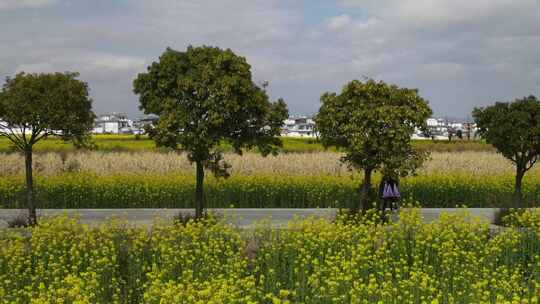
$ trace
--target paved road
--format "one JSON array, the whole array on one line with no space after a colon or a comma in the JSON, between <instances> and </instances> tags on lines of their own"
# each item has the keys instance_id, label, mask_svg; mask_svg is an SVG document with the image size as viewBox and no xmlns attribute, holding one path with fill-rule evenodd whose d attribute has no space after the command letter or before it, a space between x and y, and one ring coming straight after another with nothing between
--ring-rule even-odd
<instances>
[{"instance_id":1,"label":"paved road","mask_svg":"<svg viewBox=\"0 0 540 304\"><path fill-rule=\"evenodd\" d=\"M185 213L193 213L193 209L42 209L37 211L39 216L45 216L67 214L71 216L78 216L83 223L99 223L105 221L110 218L115 217L126 219L131 223L137 225L150 225L156 219L162 219L169 220L180 212ZM303 218L311 216L328 218L330 219L335 217L337 209L211 209L209 210L222 215L231 223L242 227L249 226L261 220L269 220L272 226L279 226L284 225L289 221L296 217ZM424 208L422 214L426 222L432 221L438 218L441 212L456 212L462 210L457 208L438 209ZM497 209L493 208L468 208L469 212L489 222L492 222ZM26 214L26 211L21 209L0 209L0 226L5 226L6 221L20 215Z\"/></svg>"}]
</instances>

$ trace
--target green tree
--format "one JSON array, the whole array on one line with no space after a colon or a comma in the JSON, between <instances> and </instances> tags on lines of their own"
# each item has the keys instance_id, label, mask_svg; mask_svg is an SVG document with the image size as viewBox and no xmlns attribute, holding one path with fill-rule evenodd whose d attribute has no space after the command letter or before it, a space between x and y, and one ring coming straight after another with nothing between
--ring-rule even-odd
<instances>
[{"instance_id":1,"label":"green tree","mask_svg":"<svg viewBox=\"0 0 540 304\"><path fill-rule=\"evenodd\" d=\"M163 146L186 152L188 159L196 164L196 216L201 218L204 206L203 197L204 168L208 169L218 176L227 177L229 165L224 162L222 154L217 148L220 143L224 141L231 144L235 152L241 154L243 149L257 147L262 155L276 154L282 143L279 137L282 125L288 114L287 106L281 99L276 102L270 102L264 89L253 83L250 67L245 58L238 56L231 51L209 46L195 47L189 46L185 52L177 51L169 48L160 56L159 61L151 64L145 73L140 73L134 81L134 92L139 95L141 109L147 114L155 114L159 117L157 123L148 130L150 137L155 140L158 146Z\"/></svg>"},{"instance_id":2,"label":"green tree","mask_svg":"<svg viewBox=\"0 0 540 304\"><path fill-rule=\"evenodd\" d=\"M92 101L89 97L87 84L77 79L78 73L25 74L23 71L12 78L8 77L0 93L0 136L5 137L20 151L25 155L26 194L26 201L29 211L29 222L34 225L37 223L36 208L33 179L32 164L33 146L42 139L52 135L73 141L76 146L87 144L88 134L93 126L95 116L91 109Z\"/></svg>"},{"instance_id":3,"label":"green tree","mask_svg":"<svg viewBox=\"0 0 540 304\"><path fill-rule=\"evenodd\" d=\"M412 172L422 163L426 154L413 149L411 145L411 137L416 128L426 129L426 120L431 116L432 112L427 102L419 96L417 90L398 87L369 79L364 82L354 80L344 86L341 94L326 92L321 98L322 104L316 117L316 123L324 146L336 146L346 153L342 161L348 163L350 168L363 170L364 174L363 182L360 189L361 199L359 206L354 206L353 211L361 208L366 211L370 206L372 195L371 178L373 172L379 170L386 174L403 176Z\"/></svg>"},{"instance_id":4,"label":"green tree","mask_svg":"<svg viewBox=\"0 0 540 304\"><path fill-rule=\"evenodd\" d=\"M511 161L515 166L516 170L514 194L514 203L519 207L523 207L522 182L525 173L532 168L537 161L540 154L540 101L533 95L521 99L517 99L513 102L497 102L491 106L476 108L473 111L473 116L478 128L478 134L495 147L503 156Z\"/></svg>"}]
</instances>

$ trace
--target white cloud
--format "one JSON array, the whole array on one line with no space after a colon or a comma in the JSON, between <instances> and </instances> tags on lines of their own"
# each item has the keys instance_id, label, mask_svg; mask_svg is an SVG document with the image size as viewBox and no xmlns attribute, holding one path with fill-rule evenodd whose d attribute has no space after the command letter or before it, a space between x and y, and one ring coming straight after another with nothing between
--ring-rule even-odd
<instances>
[{"instance_id":1,"label":"white cloud","mask_svg":"<svg viewBox=\"0 0 540 304\"><path fill-rule=\"evenodd\" d=\"M50 54L46 54L43 59L48 61L25 63L21 64L15 68L15 72L26 71L24 72L35 73L61 71L77 71L92 77L101 77L105 76L108 78L116 76L118 73L139 71L145 68L146 62L144 58L125 56L121 56L109 54L91 53L83 54L80 50L69 54L64 53L63 56L49 58Z\"/></svg>"},{"instance_id":2,"label":"white cloud","mask_svg":"<svg viewBox=\"0 0 540 304\"><path fill-rule=\"evenodd\" d=\"M462 73L467 71L466 67L459 63L447 62L436 62L424 64L419 67L422 71L427 74L432 75L432 77L445 78L453 78L458 77L463 75Z\"/></svg>"},{"instance_id":3,"label":"white cloud","mask_svg":"<svg viewBox=\"0 0 540 304\"><path fill-rule=\"evenodd\" d=\"M326 24L329 29L333 31L338 31L352 24L352 19L349 15L345 14L329 18L326 20Z\"/></svg>"},{"instance_id":4,"label":"white cloud","mask_svg":"<svg viewBox=\"0 0 540 304\"><path fill-rule=\"evenodd\" d=\"M144 69L146 61L142 58L134 57L123 56L109 55L94 55L84 61L87 65L86 68L90 70L103 70L108 72L113 71L126 71L140 70Z\"/></svg>"},{"instance_id":5,"label":"white cloud","mask_svg":"<svg viewBox=\"0 0 540 304\"><path fill-rule=\"evenodd\" d=\"M473 1L465 0L444 0L426 1L402 0L400 1L391 1L395 6L397 14L403 20L409 22L413 22L419 25L438 24L446 24L453 25L467 23L474 23L481 22L490 17L510 14L523 13L529 10L538 10L539 8L537 0L522 0L518 1L512 0L477 0Z\"/></svg>"},{"instance_id":6,"label":"white cloud","mask_svg":"<svg viewBox=\"0 0 540 304\"><path fill-rule=\"evenodd\" d=\"M0 0L0 10L5 9L29 8L36 8L48 6L56 4L59 0Z\"/></svg>"},{"instance_id":7,"label":"white cloud","mask_svg":"<svg viewBox=\"0 0 540 304\"><path fill-rule=\"evenodd\" d=\"M43 73L54 72L54 68L52 64L47 62L44 62L40 63L36 63L22 64L16 67L15 70L16 72L37 73Z\"/></svg>"},{"instance_id":8,"label":"white cloud","mask_svg":"<svg viewBox=\"0 0 540 304\"><path fill-rule=\"evenodd\" d=\"M429 31L446 30L450 28L465 31L470 30L475 31L479 30L496 31L503 29L510 30L517 30L523 27L534 26L540 17L540 3L536 0L413 0L339 0L338 2L346 8L359 9L371 15L383 18L386 22L396 24L405 29L410 28L423 31ZM537 30L529 28L527 30Z\"/></svg>"},{"instance_id":9,"label":"white cloud","mask_svg":"<svg viewBox=\"0 0 540 304\"><path fill-rule=\"evenodd\" d=\"M132 2L134 9L134 16L129 16L133 31L137 36L133 38L140 39L141 35L148 39L154 37L158 43L172 43L178 44L179 37L190 37L188 43L195 44L217 44L223 47L248 48L255 46L261 47L293 38L301 22L301 16L294 12L286 12L280 9L278 0L224 0L220 1L208 0L159 0L153 1L137 0ZM181 47L187 43L183 41ZM135 23L133 17L137 19Z\"/></svg>"},{"instance_id":10,"label":"white cloud","mask_svg":"<svg viewBox=\"0 0 540 304\"><path fill-rule=\"evenodd\" d=\"M536 78L540 80L540 67L536 68L532 73L532 75L535 79ZM540 95L539 96L540 98Z\"/></svg>"},{"instance_id":11,"label":"white cloud","mask_svg":"<svg viewBox=\"0 0 540 304\"><path fill-rule=\"evenodd\" d=\"M188 45L208 44L228 48L247 58L256 81L269 80L272 98L284 97L293 112L316 112L320 95L323 91L338 90L348 81L365 75L406 86L419 88L438 113L465 115L477 104L535 93L539 95L538 80L540 61L540 7L537 0L340 0L334 16L306 16L306 7L314 4L308 0L287 1L273 0L154 0L131 0L114 3L121 6L74 18L81 10L65 18L40 15L27 20L11 20L12 26L0 36L0 72L10 74L21 69L36 71L80 71L82 80L89 81L97 109L134 112L137 107L137 99L131 92L133 79L168 46L182 50ZM53 0L41 0L22 7L52 4ZM73 1L66 14L77 9L81 2ZM0 8L3 4L23 2L0 0Z\"/></svg>"}]
</instances>

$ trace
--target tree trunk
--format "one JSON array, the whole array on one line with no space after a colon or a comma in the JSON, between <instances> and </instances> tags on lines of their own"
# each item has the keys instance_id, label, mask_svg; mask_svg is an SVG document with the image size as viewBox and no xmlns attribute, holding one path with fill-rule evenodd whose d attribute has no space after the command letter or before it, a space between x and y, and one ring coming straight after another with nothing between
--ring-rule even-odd
<instances>
[{"instance_id":1,"label":"tree trunk","mask_svg":"<svg viewBox=\"0 0 540 304\"><path fill-rule=\"evenodd\" d=\"M516 171L515 185L514 194L514 202L518 208L524 208L523 204L522 185L522 180L524 176L525 172L526 171L522 168L523 167L518 165Z\"/></svg>"},{"instance_id":2,"label":"tree trunk","mask_svg":"<svg viewBox=\"0 0 540 304\"><path fill-rule=\"evenodd\" d=\"M34 199L33 179L32 164L32 149L30 148L25 151L25 163L26 185L26 202L29 213L29 224L33 225L37 225L37 220L36 207Z\"/></svg>"},{"instance_id":3,"label":"tree trunk","mask_svg":"<svg viewBox=\"0 0 540 304\"><path fill-rule=\"evenodd\" d=\"M369 209L371 202L370 203L371 178L372 170L370 169L365 169L364 172L364 177L361 190L361 196L360 207L362 211L365 211Z\"/></svg>"},{"instance_id":4,"label":"tree trunk","mask_svg":"<svg viewBox=\"0 0 540 304\"><path fill-rule=\"evenodd\" d=\"M204 169L203 165L201 161L197 161L196 164L196 196L196 214L195 214L197 218L202 218L203 214L204 202L203 188L204 176Z\"/></svg>"}]
</instances>

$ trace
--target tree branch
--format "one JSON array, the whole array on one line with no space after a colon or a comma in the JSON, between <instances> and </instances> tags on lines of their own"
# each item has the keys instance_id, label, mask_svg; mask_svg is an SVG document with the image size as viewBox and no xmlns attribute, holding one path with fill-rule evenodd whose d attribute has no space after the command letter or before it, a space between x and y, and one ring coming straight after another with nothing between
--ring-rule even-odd
<instances>
[{"instance_id":1,"label":"tree branch","mask_svg":"<svg viewBox=\"0 0 540 304\"><path fill-rule=\"evenodd\" d=\"M10 130L12 134L9 134L5 132L1 131L0 132L0 137L5 137L10 141L17 147L21 150L24 150L25 146L23 145L22 140L15 135L14 134L11 129L8 130ZM13 138L14 137L16 138Z\"/></svg>"},{"instance_id":2,"label":"tree branch","mask_svg":"<svg viewBox=\"0 0 540 304\"><path fill-rule=\"evenodd\" d=\"M46 130L40 128L36 129L33 128L32 131L32 135L31 135L29 143L32 145L34 144L42 138L44 137L42 135L40 138L39 134Z\"/></svg>"},{"instance_id":3,"label":"tree branch","mask_svg":"<svg viewBox=\"0 0 540 304\"><path fill-rule=\"evenodd\" d=\"M34 139L34 143L38 143L37 142L45 137L46 137L51 134L54 134L52 133L48 133L47 131L43 130L39 133L44 132L40 135L36 136L35 141Z\"/></svg>"},{"instance_id":4,"label":"tree branch","mask_svg":"<svg viewBox=\"0 0 540 304\"><path fill-rule=\"evenodd\" d=\"M10 131L9 132L12 134L8 134L4 132L6 135L6 137L11 136L17 141L22 144L24 142L23 138L17 135L13 130L13 128L6 126L5 130L6 129Z\"/></svg>"},{"instance_id":5,"label":"tree branch","mask_svg":"<svg viewBox=\"0 0 540 304\"><path fill-rule=\"evenodd\" d=\"M525 171L528 171L529 170L534 166L538 159L538 156L537 155L535 156L530 157L530 158L527 163L525 167Z\"/></svg>"},{"instance_id":6,"label":"tree branch","mask_svg":"<svg viewBox=\"0 0 540 304\"><path fill-rule=\"evenodd\" d=\"M26 135L26 124L23 124L22 129L22 138L26 146L27 144L28 146L28 141Z\"/></svg>"}]
</instances>

